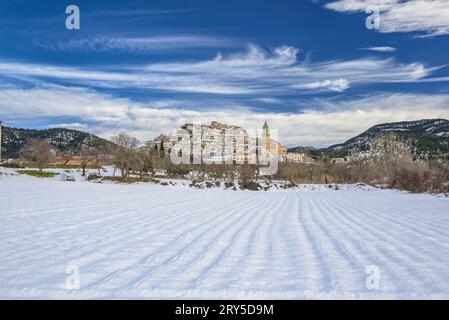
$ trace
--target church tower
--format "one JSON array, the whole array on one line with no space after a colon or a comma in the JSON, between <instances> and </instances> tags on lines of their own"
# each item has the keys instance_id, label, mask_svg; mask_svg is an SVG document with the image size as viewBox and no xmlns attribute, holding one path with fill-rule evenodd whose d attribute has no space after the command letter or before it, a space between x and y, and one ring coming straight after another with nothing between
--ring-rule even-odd
<instances>
[{"instance_id":1,"label":"church tower","mask_svg":"<svg viewBox=\"0 0 449 320\"><path fill-rule=\"evenodd\" d=\"M269 128L267 122L265 121L263 128L263 136L264 150L267 155L269 155L271 152L271 140Z\"/></svg>"}]
</instances>

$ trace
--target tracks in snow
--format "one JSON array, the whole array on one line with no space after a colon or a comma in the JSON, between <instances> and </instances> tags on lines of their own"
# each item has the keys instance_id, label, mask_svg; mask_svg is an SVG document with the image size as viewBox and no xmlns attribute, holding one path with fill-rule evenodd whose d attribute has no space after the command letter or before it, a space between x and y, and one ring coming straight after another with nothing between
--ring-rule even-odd
<instances>
[{"instance_id":1,"label":"tracks in snow","mask_svg":"<svg viewBox=\"0 0 449 320\"><path fill-rule=\"evenodd\" d=\"M0 297L104 297L167 298L180 297L203 298L289 298L394 297L398 298L449 297L449 200L435 197L394 192L334 191L231 192L212 190L204 191L164 188L157 186L126 186L60 183L40 181L35 185L28 183L0 184L0 201L4 204L0 209L0 260ZM81 272L81 290L73 292L64 289L67 265L78 265ZM366 267L370 265L378 266L381 273L381 290L371 291L365 287Z\"/></svg>"}]
</instances>

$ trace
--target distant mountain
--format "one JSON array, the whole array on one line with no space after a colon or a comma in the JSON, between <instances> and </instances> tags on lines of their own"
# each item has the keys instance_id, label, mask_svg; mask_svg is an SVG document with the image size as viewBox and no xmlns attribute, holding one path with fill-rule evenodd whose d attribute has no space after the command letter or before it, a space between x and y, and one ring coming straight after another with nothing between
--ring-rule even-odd
<instances>
[{"instance_id":1,"label":"distant mountain","mask_svg":"<svg viewBox=\"0 0 449 320\"><path fill-rule=\"evenodd\" d=\"M349 151L357 147L361 150L366 150L368 142L381 133L393 133L402 136L409 141L415 149L418 156L426 156L430 158L445 158L449 157L449 121L444 119L425 119L427 120L409 121L380 124L372 127L358 136L352 138L341 144L337 144L326 148L314 150L310 150L310 154L315 154L325 153L335 157L343 157L348 155Z\"/></svg>"},{"instance_id":2,"label":"distant mountain","mask_svg":"<svg viewBox=\"0 0 449 320\"><path fill-rule=\"evenodd\" d=\"M288 148L288 151L291 152L304 153L308 154L312 154L318 150L316 147L310 146L300 146L296 147Z\"/></svg>"},{"instance_id":3,"label":"distant mountain","mask_svg":"<svg viewBox=\"0 0 449 320\"><path fill-rule=\"evenodd\" d=\"M111 144L113 143L91 134L75 130L59 128L43 130L23 129L4 127L2 137L3 141L2 146L2 159L14 158L18 158L23 146L32 139L41 139L46 141L52 145L57 152L63 153L69 151L78 154L82 145L85 145L94 147Z\"/></svg>"}]
</instances>

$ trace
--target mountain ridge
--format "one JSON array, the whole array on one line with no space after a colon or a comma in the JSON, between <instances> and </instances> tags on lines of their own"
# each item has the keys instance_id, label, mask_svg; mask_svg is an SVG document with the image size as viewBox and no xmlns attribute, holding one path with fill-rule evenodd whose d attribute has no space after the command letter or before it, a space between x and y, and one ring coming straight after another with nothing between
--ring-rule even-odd
<instances>
[{"instance_id":1,"label":"mountain ridge","mask_svg":"<svg viewBox=\"0 0 449 320\"><path fill-rule=\"evenodd\" d=\"M83 145L94 147L112 144L111 142L89 133L77 130L62 128L55 128L39 130L40 129L27 129L8 127L3 127L2 140L2 159L18 158L23 147L26 143L33 139L37 139L44 140L51 144L58 153L71 152L78 155Z\"/></svg>"},{"instance_id":2,"label":"mountain ridge","mask_svg":"<svg viewBox=\"0 0 449 320\"><path fill-rule=\"evenodd\" d=\"M323 153L336 157L346 157L352 149L357 147L363 150L367 148L367 143L376 136L382 133L393 133L401 136L411 142L418 156L430 158L435 158L448 157L449 153L449 120L439 118L435 119L426 119L411 121L405 121L376 124L360 134L341 143L324 148L313 149L308 146L309 154L317 156ZM289 151L304 150L304 147L291 147Z\"/></svg>"}]
</instances>

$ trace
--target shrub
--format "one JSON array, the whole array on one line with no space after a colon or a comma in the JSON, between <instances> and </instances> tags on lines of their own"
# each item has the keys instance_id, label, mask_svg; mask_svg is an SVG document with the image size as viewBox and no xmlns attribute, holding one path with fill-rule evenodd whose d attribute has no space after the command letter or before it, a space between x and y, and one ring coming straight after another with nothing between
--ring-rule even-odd
<instances>
[{"instance_id":1,"label":"shrub","mask_svg":"<svg viewBox=\"0 0 449 320\"><path fill-rule=\"evenodd\" d=\"M102 178L102 177L96 174L89 174L87 178L88 181L97 180Z\"/></svg>"},{"instance_id":2,"label":"shrub","mask_svg":"<svg viewBox=\"0 0 449 320\"><path fill-rule=\"evenodd\" d=\"M50 178L54 177L59 174L57 173L51 172L47 172L31 170L18 170L17 173L31 176L41 178Z\"/></svg>"},{"instance_id":3,"label":"shrub","mask_svg":"<svg viewBox=\"0 0 449 320\"><path fill-rule=\"evenodd\" d=\"M10 168L19 168L21 169L26 167L21 163L22 162L12 160L14 161L5 161L1 163L0 164L1 167Z\"/></svg>"},{"instance_id":4,"label":"shrub","mask_svg":"<svg viewBox=\"0 0 449 320\"><path fill-rule=\"evenodd\" d=\"M242 181L240 184L240 189L245 190L257 191L263 189L259 183L258 183L254 181L251 180L247 181Z\"/></svg>"},{"instance_id":5,"label":"shrub","mask_svg":"<svg viewBox=\"0 0 449 320\"><path fill-rule=\"evenodd\" d=\"M72 182L76 182L76 179L72 176L65 173L62 173L60 176L62 181Z\"/></svg>"},{"instance_id":6,"label":"shrub","mask_svg":"<svg viewBox=\"0 0 449 320\"><path fill-rule=\"evenodd\" d=\"M283 185L282 187L285 189L289 189L293 188L297 186L294 182L290 182L289 180L289 182Z\"/></svg>"},{"instance_id":7,"label":"shrub","mask_svg":"<svg viewBox=\"0 0 449 320\"><path fill-rule=\"evenodd\" d=\"M129 177L125 179L124 181L122 177L104 176L100 178L104 181L109 181L118 183L122 183L129 184L141 182L150 183L160 183L160 181L149 177L142 177L144 178L136 177Z\"/></svg>"},{"instance_id":8,"label":"shrub","mask_svg":"<svg viewBox=\"0 0 449 320\"><path fill-rule=\"evenodd\" d=\"M228 188L233 188L235 187L234 182L229 181L225 181L224 186L225 184L225 188L230 189Z\"/></svg>"}]
</instances>

